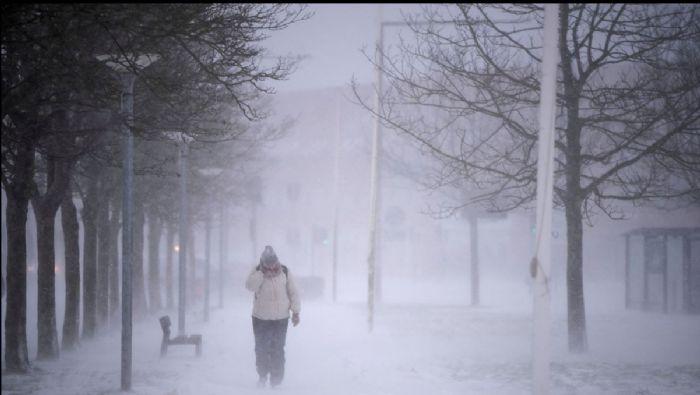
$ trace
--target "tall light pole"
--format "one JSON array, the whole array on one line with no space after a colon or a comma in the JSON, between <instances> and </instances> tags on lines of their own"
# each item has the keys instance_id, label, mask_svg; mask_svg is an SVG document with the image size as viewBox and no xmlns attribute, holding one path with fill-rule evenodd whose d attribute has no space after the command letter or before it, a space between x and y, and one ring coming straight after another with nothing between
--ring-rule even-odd
<instances>
[{"instance_id":1,"label":"tall light pole","mask_svg":"<svg viewBox=\"0 0 700 395\"><path fill-rule=\"evenodd\" d=\"M225 204L222 201L220 209L220 219L219 244L220 248L219 255L219 270L218 277L219 299L219 308L223 308L223 304L224 266L227 259L227 246L226 242L228 237L227 226L228 226L227 217L227 213Z\"/></svg>"},{"instance_id":2,"label":"tall light pole","mask_svg":"<svg viewBox=\"0 0 700 395\"><path fill-rule=\"evenodd\" d=\"M256 175L251 181L250 186L252 190L252 213L249 226L252 248L252 262L256 262L258 258L258 241L257 236L258 220L257 207L262 199L261 182L261 177Z\"/></svg>"},{"instance_id":3,"label":"tall light pole","mask_svg":"<svg viewBox=\"0 0 700 395\"><path fill-rule=\"evenodd\" d=\"M439 24L452 24L459 21L455 20L434 22L424 21L418 21L410 23L402 21L383 21L381 4L378 10L378 36L375 51L375 78L376 84L375 107L376 114L375 119L375 124L372 142L370 209L368 264L368 324L370 333L373 327L375 298L381 300L381 266L376 264L376 259L380 251L380 243L376 242L381 233L380 224L381 186L381 157L382 143L381 122L383 83L382 73L383 67L384 39L384 28L414 25Z\"/></svg>"},{"instance_id":4,"label":"tall light pole","mask_svg":"<svg viewBox=\"0 0 700 395\"><path fill-rule=\"evenodd\" d=\"M382 71L383 67L384 39L384 28L394 26L404 26L408 24L404 22L383 21L383 8L379 4L378 17L378 36L375 51L375 79L376 83L375 106L376 116L372 144L371 175L371 190L369 240L368 265L368 324L370 333L373 328L375 300L381 300L382 285L381 270L381 259L377 262L377 258L381 252L381 243L377 243L381 238L381 226L382 168L381 164L382 158L382 135L381 120L383 85Z\"/></svg>"},{"instance_id":5,"label":"tall light pole","mask_svg":"<svg viewBox=\"0 0 700 395\"><path fill-rule=\"evenodd\" d=\"M479 252L478 245L479 247L478 238L478 216L475 212L468 217L470 233L470 266L471 298L471 306L478 306L480 302L479 279Z\"/></svg>"},{"instance_id":6,"label":"tall light pole","mask_svg":"<svg viewBox=\"0 0 700 395\"><path fill-rule=\"evenodd\" d=\"M549 286L550 272L551 229L554 170L554 128L556 109L556 81L558 57L558 22L559 4L546 4L544 15L544 35L541 85L540 96L538 150L537 183L537 218L535 256L532 261L531 268L534 278L533 307L533 394L544 395L549 393L550 358L549 351L550 333L549 320L550 290Z\"/></svg>"},{"instance_id":7,"label":"tall light pole","mask_svg":"<svg viewBox=\"0 0 700 395\"><path fill-rule=\"evenodd\" d=\"M121 369L121 390L127 390L131 389L132 353L132 291L133 281L132 277L133 257L133 133L131 129L133 125L133 87L135 76L131 73L120 73L122 84L121 113L126 116L126 123L122 122L123 136L123 187L122 218L122 328Z\"/></svg>"},{"instance_id":8,"label":"tall light pole","mask_svg":"<svg viewBox=\"0 0 700 395\"><path fill-rule=\"evenodd\" d=\"M205 220L205 273L204 308L204 320L206 323L209 319L210 301L210 277L211 255L211 215L208 209ZM205 168L199 170L199 173L207 179L211 179L219 175L223 169L217 168Z\"/></svg>"},{"instance_id":9,"label":"tall light pole","mask_svg":"<svg viewBox=\"0 0 700 395\"><path fill-rule=\"evenodd\" d=\"M377 240L381 238L381 223L380 212L382 191L381 180L382 140L381 119L383 84L382 72L383 68L384 38L384 28L394 26L406 26L406 22L382 21L383 10L380 4L378 12L378 35L375 50L375 79L376 83L375 106L376 115L372 143L371 172L370 212L368 264L368 325L370 333L373 328L375 300L381 300L381 259L377 265L377 257L381 253L380 244Z\"/></svg>"},{"instance_id":10,"label":"tall light pole","mask_svg":"<svg viewBox=\"0 0 700 395\"><path fill-rule=\"evenodd\" d=\"M333 302L337 302L337 282L338 260L338 223L339 209L340 159L341 120L340 115L340 94L337 100L337 123L335 141L334 168L334 201L333 224L332 230L333 234L332 249L332 298Z\"/></svg>"},{"instance_id":11,"label":"tall light pole","mask_svg":"<svg viewBox=\"0 0 700 395\"><path fill-rule=\"evenodd\" d=\"M207 212L205 220L205 273L204 308L204 314L203 318L204 322L208 322L209 318L210 296L210 280L211 246L211 214Z\"/></svg>"},{"instance_id":12,"label":"tall light pole","mask_svg":"<svg viewBox=\"0 0 700 395\"><path fill-rule=\"evenodd\" d=\"M382 9L380 4L378 16L378 36L375 51L375 73L376 82L375 111L376 111L374 132L372 142L371 173L371 192L369 230L369 245L367 262L368 264L368 328L370 332L373 330L375 301L376 281L375 275L377 248L377 231L379 195L379 177L381 146L381 127L380 118L381 114L382 86L383 50L383 32Z\"/></svg>"},{"instance_id":13,"label":"tall light pole","mask_svg":"<svg viewBox=\"0 0 700 395\"><path fill-rule=\"evenodd\" d=\"M381 198L381 160L382 142L381 119L383 84L382 72L383 68L384 38L384 28L394 26L404 26L409 24L403 22L383 21L383 8L379 4L378 15L378 35L375 50L375 79L376 83L375 106L376 115L372 143L371 172L370 212L368 265L368 325L370 333L373 328L375 299L381 300L381 260L379 260L380 265L377 265L377 256L381 253L380 244L376 241L381 238L380 214Z\"/></svg>"},{"instance_id":14,"label":"tall light pole","mask_svg":"<svg viewBox=\"0 0 700 395\"><path fill-rule=\"evenodd\" d=\"M98 61L118 72L119 78L122 85L121 105L122 123L122 156L123 190L122 213L122 327L121 350L121 390L130 390L131 386L132 366L132 289L133 281L132 277L133 255L133 118L133 87L136 76L134 70L142 69L158 59L158 55L101 55L97 56Z\"/></svg>"},{"instance_id":15,"label":"tall light pole","mask_svg":"<svg viewBox=\"0 0 700 395\"><path fill-rule=\"evenodd\" d=\"M178 274L179 278L178 285L178 335L184 336L185 332L186 316L186 291L187 257L189 230L187 180L188 166L187 162L188 150L188 142L192 139L183 132L180 132L178 137L178 157L180 181L180 192L179 225L178 238L179 236L179 248L178 255L179 261Z\"/></svg>"}]
</instances>

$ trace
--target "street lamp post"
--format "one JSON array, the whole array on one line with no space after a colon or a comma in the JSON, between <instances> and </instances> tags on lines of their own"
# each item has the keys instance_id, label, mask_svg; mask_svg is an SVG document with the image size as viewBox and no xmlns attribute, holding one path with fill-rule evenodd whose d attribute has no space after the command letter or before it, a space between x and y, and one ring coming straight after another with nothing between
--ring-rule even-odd
<instances>
[{"instance_id":1,"label":"street lamp post","mask_svg":"<svg viewBox=\"0 0 700 395\"><path fill-rule=\"evenodd\" d=\"M122 114L126 113L126 124L122 125L124 136L124 174L123 178L124 182L122 211L122 318L122 371L121 382L122 390L128 390L131 386L132 334L132 298L133 234L133 134L131 129L133 125L133 87L135 76L131 73L120 73L123 87L122 104Z\"/></svg>"},{"instance_id":2,"label":"street lamp post","mask_svg":"<svg viewBox=\"0 0 700 395\"><path fill-rule=\"evenodd\" d=\"M383 83L384 33L384 27L396 27L414 25L424 25L432 23L428 21L415 21L411 23L400 21L383 21L381 4L378 14L378 36L375 51L375 72L376 84L375 107L376 114L375 119L375 124L372 142L370 219L369 232L368 273L368 324L370 333L373 327L375 299L381 300L382 285L381 272L381 259L376 265L376 257L380 255L382 244L377 242L381 234L380 220L382 188L381 183L381 157L382 143L381 122ZM457 19L448 21L432 22L438 24L451 24L457 22Z\"/></svg>"},{"instance_id":3,"label":"street lamp post","mask_svg":"<svg viewBox=\"0 0 700 395\"><path fill-rule=\"evenodd\" d=\"M210 294L210 263L211 253L210 249L211 241L211 215L207 212L205 220L205 283L204 306L204 322L208 322L209 318Z\"/></svg>"},{"instance_id":4,"label":"street lamp post","mask_svg":"<svg viewBox=\"0 0 700 395\"><path fill-rule=\"evenodd\" d=\"M550 369L550 305L551 291L549 285L551 261L551 232L554 170L554 146L555 136L554 131L556 108L556 81L558 57L558 20L559 6L555 4L546 4L544 12L544 46L540 95L538 150L537 175L537 218L535 256L531 262L534 280L533 299L533 363L533 393L545 395L549 393Z\"/></svg>"},{"instance_id":5,"label":"street lamp post","mask_svg":"<svg viewBox=\"0 0 700 395\"><path fill-rule=\"evenodd\" d=\"M375 50L376 93L375 100L375 124L372 143L371 176L371 189L369 238L368 265L368 326L370 333L373 329L375 300L375 293L376 287L375 283L376 255L377 221L379 198L379 177L381 142L381 125L380 121L381 111L380 112L382 89L383 33L382 10L380 5L379 11L378 26L378 38Z\"/></svg>"},{"instance_id":6,"label":"street lamp post","mask_svg":"<svg viewBox=\"0 0 700 395\"><path fill-rule=\"evenodd\" d=\"M100 55L95 58L117 72L122 85L121 108L121 113L124 119L122 123L122 145L123 189L122 216L122 328L121 351L121 390L127 390L131 389L132 357L132 284L133 248L133 108L133 87L136 76L133 70L144 68L158 59L157 55Z\"/></svg>"},{"instance_id":7,"label":"street lamp post","mask_svg":"<svg viewBox=\"0 0 700 395\"><path fill-rule=\"evenodd\" d=\"M220 250L219 253L219 270L218 277L219 299L219 308L223 308L223 304L224 266L227 259L227 250L226 243L228 235L227 228L228 225L226 208L223 202L221 203L220 212L220 220L219 243Z\"/></svg>"},{"instance_id":8,"label":"street lamp post","mask_svg":"<svg viewBox=\"0 0 700 395\"><path fill-rule=\"evenodd\" d=\"M187 255L189 231L188 210L187 179L188 167L187 162L188 144L188 137L184 132L180 132L178 142L178 155L180 182L180 197L179 230L178 235L179 239L178 264L179 262L178 273L179 277L178 286L178 335L184 336L185 332L186 316L186 275Z\"/></svg>"},{"instance_id":9,"label":"street lamp post","mask_svg":"<svg viewBox=\"0 0 700 395\"><path fill-rule=\"evenodd\" d=\"M249 227L252 247L252 262L257 261L258 247L258 240L257 236L258 220L257 206L262 202L262 195L261 186L262 184L260 176L256 175L251 181L250 186L252 194L252 209Z\"/></svg>"},{"instance_id":10,"label":"street lamp post","mask_svg":"<svg viewBox=\"0 0 700 395\"><path fill-rule=\"evenodd\" d=\"M334 170L334 209L333 213L332 258L332 298L333 302L337 302L337 287L338 255L338 222L339 212L340 162L340 149L341 129L340 96L338 96L337 103L337 123L335 139Z\"/></svg>"},{"instance_id":11,"label":"street lamp post","mask_svg":"<svg viewBox=\"0 0 700 395\"><path fill-rule=\"evenodd\" d=\"M169 139L177 144L178 154L179 198L178 244L176 250L178 254L178 335L183 337L185 333L186 315L186 291L187 259L189 230L187 178L189 169L187 161L188 151L188 145L193 139L183 131L167 132Z\"/></svg>"},{"instance_id":12,"label":"street lamp post","mask_svg":"<svg viewBox=\"0 0 700 395\"><path fill-rule=\"evenodd\" d=\"M209 321L210 299L210 277L211 255L211 215L207 212L205 220L205 272L204 317L205 322ZM199 170L199 173L206 178L210 179L220 174L223 169L217 168L205 168Z\"/></svg>"},{"instance_id":13,"label":"street lamp post","mask_svg":"<svg viewBox=\"0 0 700 395\"><path fill-rule=\"evenodd\" d=\"M380 4L378 15L378 36L375 51L375 74L376 84L375 107L376 114L372 145L371 176L371 190L369 240L368 267L368 324L370 333L373 327L375 300L381 300L382 289L381 266L381 258L378 266L377 259L381 252L381 244L376 240L381 239L381 204L382 196L381 175L382 171L381 160L382 143L381 120L383 81L384 28L388 27L405 26L406 22L382 21L382 8Z\"/></svg>"}]
</instances>

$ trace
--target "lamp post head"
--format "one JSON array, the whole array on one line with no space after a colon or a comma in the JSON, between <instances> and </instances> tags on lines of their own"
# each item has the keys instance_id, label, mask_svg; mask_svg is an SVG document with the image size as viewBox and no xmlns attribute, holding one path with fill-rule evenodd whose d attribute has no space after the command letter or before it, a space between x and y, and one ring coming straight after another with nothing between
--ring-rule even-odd
<instances>
[{"instance_id":1,"label":"lamp post head","mask_svg":"<svg viewBox=\"0 0 700 395\"><path fill-rule=\"evenodd\" d=\"M161 57L156 54L145 54L136 56L132 54L105 54L103 55L97 55L96 59L112 69L121 73L132 71L134 69L140 70L157 61Z\"/></svg>"},{"instance_id":2,"label":"lamp post head","mask_svg":"<svg viewBox=\"0 0 700 395\"><path fill-rule=\"evenodd\" d=\"M171 130L173 131L168 131L164 132L164 136L169 140L174 142L178 144L182 144L187 145L195 140L194 138L183 131Z\"/></svg>"}]
</instances>

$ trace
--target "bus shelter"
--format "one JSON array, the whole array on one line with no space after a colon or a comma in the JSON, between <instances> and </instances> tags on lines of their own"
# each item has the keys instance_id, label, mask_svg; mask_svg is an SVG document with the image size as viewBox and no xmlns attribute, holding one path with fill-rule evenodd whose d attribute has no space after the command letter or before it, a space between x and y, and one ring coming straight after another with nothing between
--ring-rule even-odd
<instances>
[{"instance_id":1,"label":"bus shelter","mask_svg":"<svg viewBox=\"0 0 700 395\"><path fill-rule=\"evenodd\" d=\"M626 279L625 306L629 309L639 309L647 311L694 313L700 313L700 227L682 228L638 228L625 233L625 249Z\"/></svg>"}]
</instances>

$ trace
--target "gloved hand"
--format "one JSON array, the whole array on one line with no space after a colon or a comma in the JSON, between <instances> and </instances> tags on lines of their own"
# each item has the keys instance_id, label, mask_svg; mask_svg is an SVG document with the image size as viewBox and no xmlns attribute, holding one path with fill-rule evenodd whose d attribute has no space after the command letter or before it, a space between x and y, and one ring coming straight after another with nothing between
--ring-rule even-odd
<instances>
[{"instance_id":1,"label":"gloved hand","mask_svg":"<svg viewBox=\"0 0 700 395\"><path fill-rule=\"evenodd\" d=\"M292 316L292 322L293 326L297 326L299 324L300 320L299 314L298 313L294 313Z\"/></svg>"}]
</instances>

